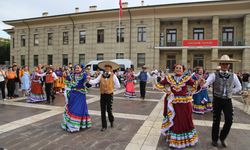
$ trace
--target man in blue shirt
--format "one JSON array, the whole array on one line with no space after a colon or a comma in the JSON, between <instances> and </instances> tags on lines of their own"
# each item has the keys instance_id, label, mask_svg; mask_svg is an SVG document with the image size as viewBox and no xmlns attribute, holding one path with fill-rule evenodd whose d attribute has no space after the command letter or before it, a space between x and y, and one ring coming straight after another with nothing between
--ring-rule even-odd
<instances>
[{"instance_id":1,"label":"man in blue shirt","mask_svg":"<svg viewBox=\"0 0 250 150\"><path fill-rule=\"evenodd\" d=\"M135 76L138 77L138 78L140 82L140 91L141 97L144 101L145 97L146 91L146 86L147 82L150 77L150 75L147 71L147 67L145 65L142 67L142 71L136 74Z\"/></svg>"}]
</instances>

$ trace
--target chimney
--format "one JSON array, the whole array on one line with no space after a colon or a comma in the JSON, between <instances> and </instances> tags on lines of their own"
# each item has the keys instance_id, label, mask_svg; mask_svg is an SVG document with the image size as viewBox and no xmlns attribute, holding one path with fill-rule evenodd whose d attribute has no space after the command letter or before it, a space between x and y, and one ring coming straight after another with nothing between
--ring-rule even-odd
<instances>
[{"instance_id":1,"label":"chimney","mask_svg":"<svg viewBox=\"0 0 250 150\"><path fill-rule=\"evenodd\" d=\"M96 5L91 5L93 6L89 6L89 11L96 11L97 7Z\"/></svg>"},{"instance_id":2,"label":"chimney","mask_svg":"<svg viewBox=\"0 0 250 150\"><path fill-rule=\"evenodd\" d=\"M76 7L75 9L75 13L79 13L79 7Z\"/></svg>"},{"instance_id":3,"label":"chimney","mask_svg":"<svg viewBox=\"0 0 250 150\"><path fill-rule=\"evenodd\" d=\"M141 0L141 6L144 6L144 0Z\"/></svg>"},{"instance_id":4,"label":"chimney","mask_svg":"<svg viewBox=\"0 0 250 150\"><path fill-rule=\"evenodd\" d=\"M128 6L128 2L123 2L122 4L122 8L127 8Z\"/></svg>"},{"instance_id":5,"label":"chimney","mask_svg":"<svg viewBox=\"0 0 250 150\"><path fill-rule=\"evenodd\" d=\"M48 16L48 12L43 12L42 15L43 17Z\"/></svg>"}]
</instances>

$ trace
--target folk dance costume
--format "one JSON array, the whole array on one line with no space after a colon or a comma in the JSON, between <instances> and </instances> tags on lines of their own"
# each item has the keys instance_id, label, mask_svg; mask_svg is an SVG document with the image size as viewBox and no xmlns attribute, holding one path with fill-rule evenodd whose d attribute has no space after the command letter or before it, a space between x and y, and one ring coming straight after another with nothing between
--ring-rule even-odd
<instances>
[{"instance_id":1,"label":"folk dance costume","mask_svg":"<svg viewBox=\"0 0 250 150\"><path fill-rule=\"evenodd\" d=\"M63 114L63 122L61 123L61 127L67 131L72 132L80 131L80 129L90 128L92 126L91 119L91 118L88 112L88 108L86 100L86 94L87 90L86 83L87 76L86 72L83 71L79 73L72 73L66 78L65 83L68 89L66 95L67 93L68 102L65 107L65 110Z\"/></svg>"},{"instance_id":2,"label":"folk dance costume","mask_svg":"<svg viewBox=\"0 0 250 150\"><path fill-rule=\"evenodd\" d=\"M126 86L126 92L125 90L124 96L131 98L136 97L135 90L135 82L134 84L135 77L133 73L134 72L127 72L125 76L126 76L126 78L124 82L125 88Z\"/></svg>"},{"instance_id":3,"label":"folk dance costume","mask_svg":"<svg viewBox=\"0 0 250 150\"><path fill-rule=\"evenodd\" d=\"M233 113L232 98L232 94L239 92L242 88L241 84L240 83L236 74L231 73L227 71L229 67L229 63L238 62L237 60L230 59L228 55L224 55L218 60L213 60L211 61L218 62L219 62L221 66L221 70L214 73L210 75L203 86L205 88L212 84L213 84L213 115L212 136L212 145L214 146L218 146L217 142L219 138L221 142L221 143L223 147L227 147L225 140L229 133L233 122ZM222 110L225 118L225 123L219 135L219 133L221 116L221 112Z\"/></svg>"},{"instance_id":4,"label":"folk dance costume","mask_svg":"<svg viewBox=\"0 0 250 150\"><path fill-rule=\"evenodd\" d=\"M208 93L207 88L201 88L194 94L193 95L193 111L194 113L203 114L208 111L211 111L212 109L212 102L208 95ZM207 73L200 75L199 73L195 73L192 75L192 79L196 81L197 81L201 78L207 79L208 75Z\"/></svg>"},{"instance_id":5,"label":"folk dance costume","mask_svg":"<svg viewBox=\"0 0 250 150\"><path fill-rule=\"evenodd\" d=\"M193 123L192 114L192 94L188 92L190 86L193 92L196 88L195 83L189 75L183 75L179 76L175 75L170 75L160 82L161 85L157 85L158 88L165 89L168 85L167 91L168 89L168 93L166 96L164 103L164 117L161 130L162 134L166 137L166 141L167 141L170 147L177 148L183 148L195 145L198 141L198 136L195 128Z\"/></svg>"},{"instance_id":6,"label":"folk dance costume","mask_svg":"<svg viewBox=\"0 0 250 150\"><path fill-rule=\"evenodd\" d=\"M32 73L31 78L31 89L29 97L30 98L26 101L29 102L37 102L46 101L46 96L43 90L42 77L38 75L42 72L36 70L36 71Z\"/></svg>"},{"instance_id":7,"label":"folk dance costume","mask_svg":"<svg viewBox=\"0 0 250 150\"><path fill-rule=\"evenodd\" d=\"M106 111L108 112L108 116L111 126L112 127L113 127L114 117L112 112L113 96L114 88L120 88L120 84L118 79L116 75L112 72L110 72L114 69L120 68L119 67L119 65L113 62L109 61L103 61L98 64L98 67L104 70L105 70L105 72L97 77L98 78L89 81L89 84L94 85L98 83L100 83L100 92L101 96L100 97L101 115L102 123L102 127L101 131L103 131L107 129L106 112ZM106 72L106 67L110 67L112 69L108 72L107 70Z\"/></svg>"}]
</instances>

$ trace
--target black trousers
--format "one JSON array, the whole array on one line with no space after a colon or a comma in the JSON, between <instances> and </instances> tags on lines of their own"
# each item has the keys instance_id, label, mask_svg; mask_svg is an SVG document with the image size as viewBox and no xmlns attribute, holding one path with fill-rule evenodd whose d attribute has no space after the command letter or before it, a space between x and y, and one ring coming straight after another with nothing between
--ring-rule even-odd
<instances>
[{"instance_id":1,"label":"black trousers","mask_svg":"<svg viewBox=\"0 0 250 150\"><path fill-rule=\"evenodd\" d=\"M45 89L47 100L47 102L50 102L50 98L54 99L55 98L53 90L53 83L45 83Z\"/></svg>"},{"instance_id":2,"label":"black trousers","mask_svg":"<svg viewBox=\"0 0 250 150\"><path fill-rule=\"evenodd\" d=\"M106 114L106 110L108 113L108 117L110 122L112 123L114 121L114 117L112 111L113 97L113 93L111 94L101 94L100 107L101 105L101 114L102 124L102 128L107 128Z\"/></svg>"},{"instance_id":3,"label":"black trousers","mask_svg":"<svg viewBox=\"0 0 250 150\"><path fill-rule=\"evenodd\" d=\"M230 99L223 99L216 97L214 97L213 104L213 117L212 134L212 140L214 141L218 141L218 138L220 138L220 140L225 140L228 135L231 128L231 126L233 122L233 111L232 100ZM223 110L225 121L224 125L219 136L220 123L221 117L221 113Z\"/></svg>"},{"instance_id":4,"label":"black trousers","mask_svg":"<svg viewBox=\"0 0 250 150\"><path fill-rule=\"evenodd\" d=\"M14 97L15 85L15 79L8 79L7 83L8 97Z\"/></svg>"},{"instance_id":5,"label":"black trousers","mask_svg":"<svg viewBox=\"0 0 250 150\"><path fill-rule=\"evenodd\" d=\"M5 99L5 81L1 81L3 82L0 82L0 86L2 95L2 99Z\"/></svg>"},{"instance_id":6,"label":"black trousers","mask_svg":"<svg viewBox=\"0 0 250 150\"><path fill-rule=\"evenodd\" d=\"M140 81L140 90L141 98L145 99L143 98L145 98L146 90L146 83L148 83L144 81Z\"/></svg>"}]
</instances>

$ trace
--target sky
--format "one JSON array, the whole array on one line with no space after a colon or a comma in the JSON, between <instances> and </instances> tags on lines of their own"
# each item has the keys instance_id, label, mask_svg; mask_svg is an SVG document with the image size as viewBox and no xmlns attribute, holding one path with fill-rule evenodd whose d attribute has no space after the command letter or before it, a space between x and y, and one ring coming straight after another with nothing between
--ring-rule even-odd
<instances>
[{"instance_id":1,"label":"sky","mask_svg":"<svg viewBox=\"0 0 250 150\"><path fill-rule=\"evenodd\" d=\"M35 17L41 17L43 12L48 12L50 16L51 15L56 15L61 14L70 13L74 12L75 7L79 7L81 13L83 11L88 11L90 5L97 5L97 9L100 10L105 9L118 8L119 6L119 0L0 0L1 5L0 6L0 37L6 38L10 38L8 34L1 30L11 28L11 26L6 25L1 21L8 20L21 19ZM171 3L193 2L202 1L213 1L211 0L144 0L144 5L151 5ZM136 6L140 6L141 0L122 0L122 2L128 2L128 6L131 7Z\"/></svg>"}]
</instances>

